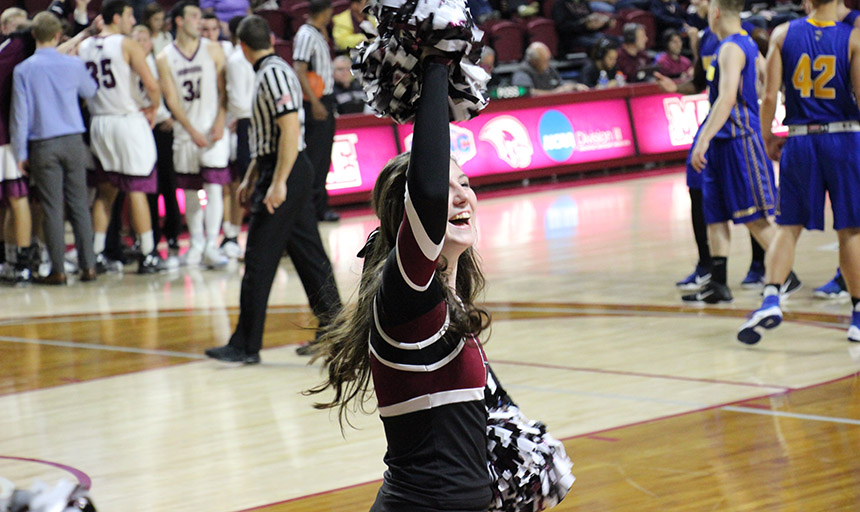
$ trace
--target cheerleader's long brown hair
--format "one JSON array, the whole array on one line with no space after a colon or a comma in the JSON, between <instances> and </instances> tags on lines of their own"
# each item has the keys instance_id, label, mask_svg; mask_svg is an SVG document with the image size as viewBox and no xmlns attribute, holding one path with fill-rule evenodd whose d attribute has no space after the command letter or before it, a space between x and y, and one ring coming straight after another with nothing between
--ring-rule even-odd
<instances>
[{"instance_id":1,"label":"cheerleader's long brown hair","mask_svg":"<svg viewBox=\"0 0 860 512\"><path fill-rule=\"evenodd\" d=\"M330 388L335 392L331 401L317 403L313 406L318 409L337 409L341 429L349 423L349 412L369 412L365 406L372 395L370 380L369 335L373 324L372 303L381 285L382 268L390 252L394 247L398 231L404 216L404 203L409 153L403 153L389 161L378 176L372 194L372 207L380 221L377 235L371 237L363 250L364 261L357 300L344 308L326 329L320 339L314 359L324 358L327 377L325 381L314 388L304 391L305 395L319 394ZM451 319L447 337L458 340L463 336L478 335L490 325L489 313L476 305L475 301L484 288L485 280L474 248L469 248L460 255L457 265L456 297L445 281L446 264L442 257L434 277L443 283Z\"/></svg>"}]
</instances>

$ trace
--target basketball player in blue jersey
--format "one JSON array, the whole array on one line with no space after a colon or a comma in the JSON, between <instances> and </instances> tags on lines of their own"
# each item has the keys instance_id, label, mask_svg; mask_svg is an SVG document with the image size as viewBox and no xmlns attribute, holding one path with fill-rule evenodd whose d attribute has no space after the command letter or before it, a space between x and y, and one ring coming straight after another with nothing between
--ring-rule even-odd
<instances>
[{"instance_id":1,"label":"basketball player in blue jersey","mask_svg":"<svg viewBox=\"0 0 860 512\"><path fill-rule=\"evenodd\" d=\"M703 171L703 206L711 245L713 266L711 281L697 293L683 296L683 301L715 303L732 302L732 295L726 283L727 260L730 244L729 221L746 225L752 234L766 250L773 237L775 228L767 220L774 208L774 178L772 165L767 158L759 129L758 100L756 89L757 61L763 60L756 44L748 34L743 33L739 16L744 4L742 0L715 0L710 3L708 15L710 28L721 41L717 54L706 72L709 88L709 97L712 107L707 119L701 128L691 154L691 163L696 170Z\"/></svg>"},{"instance_id":2,"label":"basketball player in blue jersey","mask_svg":"<svg viewBox=\"0 0 860 512\"><path fill-rule=\"evenodd\" d=\"M849 296L844 278L841 273L841 269L837 268L835 276L827 283L815 289L813 295L818 298L829 299L844 298ZM860 28L860 10L856 10L850 9L845 5L843 0L837 0L837 18L842 22L854 28Z\"/></svg>"},{"instance_id":3,"label":"basketball player in blue jersey","mask_svg":"<svg viewBox=\"0 0 860 512\"><path fill-rule=\"evenodd\" d=\"M711 280L711 257L702 203L702 174L694 169L690 161L690 151L686 164L686 181L689 191L691 203L691 219L699 258L695 270L685 278L675 283L680 290L698 290ZM707 28L700 33L698 41L698 57L694 65L694 75L690 80L677 84L671 79L655 71L658 85L665 91L688 95L702 93L707 87L705 71L715 57L720 40ZM755 288L764 284L764 250L751 235L752 260L747 274L740 285L745 288ZM757 27L742 21L742 29L751 35ZM698 130L693 141L694 146L698 135ZM707 9L707 1L703 5Z\"/></svg>"},{"instance_id":4,"label":"basketball player in blue jersey","mask_svg":"<svg viewBox=\"0 0 860 512\"><path fill-rule=\"evenodd\" d=\"M780 325L782 318L779 296L775 286L793 264L796 244L803 228L823 230L825 191L829 194L840 247L840 265L853 305L852 321L848 331L848 341L860 342L860 165L856 162L860 148L860 111L854 98L860 93L860 31L838 21L837 0L812 0L813 9L807 17L777 26L772 36L768 53L765 92L762 107L762 130L769 155L781 163L781 184L777 232L767 254L767 280L762 307L754 312L738 333L738 341L753 345L762 338L758 328L770 329ZM786 116L784 122L789 128L788 139L778 139L770 130L778 93L785 85Z\"/></svg>"}]
</instances>

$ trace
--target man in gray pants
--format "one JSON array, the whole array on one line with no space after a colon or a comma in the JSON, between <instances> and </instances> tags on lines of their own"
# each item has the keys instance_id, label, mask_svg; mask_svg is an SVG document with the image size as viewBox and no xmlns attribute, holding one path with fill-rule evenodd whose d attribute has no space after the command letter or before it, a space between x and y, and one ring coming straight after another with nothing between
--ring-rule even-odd
<instances>
[{"instance_id":1,"label":"man in gray pants","mask_svg":"<svg viewBox=\"0 0 860 512\"><path fill-rule=\"evenodd\" d=\"M39 281L44 284L65 285L64 260L65 247L63 215L64 198L73 229L80 263L82 281L91 281L96 279L92 223L87 201L85 160L87 150L82 135L85 129L77 98L91 98L99 86L80 59L60 54L56 48L61 35L61 25L57 17L47 11L36 15L31 29L37 45L35 54L18 65L14 71L11 122L11 142L21 172L30 172L37 188L44 212L44 232L52 263L51 275Z\"/></svg>"}]
</instances>

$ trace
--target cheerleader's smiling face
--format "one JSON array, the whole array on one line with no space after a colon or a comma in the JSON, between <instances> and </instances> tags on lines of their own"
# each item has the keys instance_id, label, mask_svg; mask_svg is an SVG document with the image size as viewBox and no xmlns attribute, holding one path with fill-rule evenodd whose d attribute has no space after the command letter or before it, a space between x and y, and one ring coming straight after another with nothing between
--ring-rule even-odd
<instances>
[{"instance_id":1,"label":"cheerleader's smiling face","mask_svg":"<svg viewBox=\"0 0 860 512\"><path fill-rule=\"evenodd\" d=\"M476 212L477 200L474 190L470 187L469 179L458 165L452 160L450 165L449 178L449 190L448 221L442 253L449 261L456 261L465 250L473 246L477 238L476 219Z\"/></svg>"}]
</instances>

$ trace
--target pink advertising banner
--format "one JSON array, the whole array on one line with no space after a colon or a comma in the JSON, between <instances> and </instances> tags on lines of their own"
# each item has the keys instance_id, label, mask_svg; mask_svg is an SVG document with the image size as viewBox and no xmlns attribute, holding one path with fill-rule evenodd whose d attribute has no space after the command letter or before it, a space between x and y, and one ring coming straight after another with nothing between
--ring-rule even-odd
<instances>
[{"instance_id":1,"label":"pink advertising banner","mask_svg":"<svg viewBox=\"0 0 860 512\"><path fill-rule=\"evenodd\" d=\"M481 115L472 120L451 125L451 144L452 156L469 176L478 176L621 158L635 154L632 131L624 99L614 99L594 102L525 109ZM412 125L397 126L402 147L409 149L412 143Z\"/></svg>"},{"instance_id":2,"label":"pink advertising banner","mask_svg":"<svg viewBox=\"0 0 860 512\"><path fill-rule=\"evenodd\" d=\"M689 149L700 124L705 120L710 106L706 94L683 96L668 94L630 98L630 103L640 154L647 155ZM773 123L773 132L778 135L787 134L787 129L778 120ZM784 118L784 105L779 101L775 119L780 120Z\"/></svg>"},{"instance_id":3,"label":"pink advertising banner","mask_svg":"<svg viewBox=\"0 0 860 512\"><path fill-rule=\"evenodd\" d=\"M327 179L326 186L330 195L336 195L368 191L372 189L379 172L387 161L398 154L393 126L386 125L342 130L338 130L335 134L332 151L332 164Z\"/></svg>"}]
</instances>

